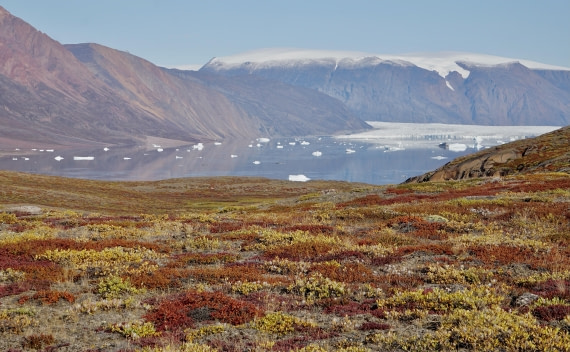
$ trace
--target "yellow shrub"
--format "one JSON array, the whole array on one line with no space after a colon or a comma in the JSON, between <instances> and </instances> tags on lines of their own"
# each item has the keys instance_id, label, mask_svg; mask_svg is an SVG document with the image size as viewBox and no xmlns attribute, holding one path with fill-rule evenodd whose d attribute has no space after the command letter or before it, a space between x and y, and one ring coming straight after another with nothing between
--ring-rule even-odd
<instances>
[{"instance_id":1,"label":"yellow shrub","mask_svg":"<svg viewBox=\"0 0 570 352\"><path fill-rule=\"evenodd\" d=\"M348 291L345 284L340 282L335 281L323 276L319 273L315 273L307 278L303 277L297 277L294 284L292 284L288 287L288 291L298 294L304 297L309 301L315 301L313 300L333 297L339 297L348 293Z\"/></svg>"},{"instance_id":2,"label":"yellow shrub","mask_svg":"<svg viewBox=\"0 0 570 352\"><path fill-rule=\"evenodd\" d=\"M214 325L204 326L198 329L190 329L185 331L186 335L186 341L193 342L197 339L207 336L221 333L225 331L225 326L221 324Z\"/></svg>"},{"instance_id":3,"label":"yellow shrub","mask_svg":"<svg viewBox=\"0 0 570 352\"><path fill-rule=\"evenodd\" d=\"M44 254L36 256L36 259L46 259L69 267L76 270L94 270L96 275L118 274L128 269L130 265L140 263L146 260L160 259L165 256L152 250L143 248L134 248L113 247L107 248L100 251L90 250L76 250L66 249L62 250L58 249L46 251Z\"/></svg>"},{"instance_id":4,"label":"yellow shrub","mask_svg":"<svg viewBox=\"0 0 570 352\"><path fill-rule=\"evenodd\" d=\"M252 325L254 329L268 333L280 335L285 335L291 333L295 331L295 326L300 326L315 327L316 324L293 316L282 312L267 313L263 318L258 318L253 321Z\"/></svg>"},{"instance_id":5,"label":"yellow shrub","mask_svg":"<svg viewBox=\"0 0 570 352\"><path fill-rule=\"evenodd\" d=\"M378 306L387 308L404 307L412 305L418 309L431 310L443 312L455 309L466 309L473 310L480 309L491 306L498 305L506 299L502 296L497 294L491 289L484 286L479 286L474 288L454 292L450 292L437 288L430 290L402 291L396 292L392 297L377 300Z\"/></svg>"},{"instance_id":6,"label":"yellow shrub","mask_svg":"<svg viewBox=\"0 0 570 352\"><path fill-rule=\"evenodd\" d=\"M110 331L119 333L125 337L135 339L139 338L148 337L159 336L161 332L157 332L154 326L151 322L145 322L135 321L135 322L112 324L108 325L107 328Z\"/></svg>"}]
</instances>

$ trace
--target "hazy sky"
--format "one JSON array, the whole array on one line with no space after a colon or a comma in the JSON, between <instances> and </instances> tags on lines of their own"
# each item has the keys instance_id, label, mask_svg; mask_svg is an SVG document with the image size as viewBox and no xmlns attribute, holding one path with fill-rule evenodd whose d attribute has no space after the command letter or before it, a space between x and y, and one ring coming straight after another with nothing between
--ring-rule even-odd
<instances>
[{"instance_id":1,"label":"hazy sky","mask_svg":"<svg viewBox=\"0 0 570 352\"><path fill-rule=\"evenodd\" d=\"M93 42L129 52L162 66L202 65L214 57L226 56L257 49L281 47L358 51L376 54L399 54L419 52L462 51L531 60L549 64L570 67L570 0L331 0L65 0L0 0L0 6L63 44Z\"/></svg>"}]
</instances>

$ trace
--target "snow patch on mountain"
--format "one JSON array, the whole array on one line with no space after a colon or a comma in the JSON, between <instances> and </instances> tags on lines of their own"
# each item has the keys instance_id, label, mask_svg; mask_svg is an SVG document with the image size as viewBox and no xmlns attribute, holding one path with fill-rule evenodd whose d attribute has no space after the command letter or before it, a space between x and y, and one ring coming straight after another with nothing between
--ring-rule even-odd
<instances>
[{"instance_id":1,"label":"snow patch on mountain","mask_svg":"<svg viewBox=\"0 0 570 352\"><path fill-rule=\"evenodd\" d=\"M347 51L334 51L277 48L273 49L261 49L230 56L214 58L203 67L216 70L226 70L238 68L251 70L275 67L292 67L313 64L323 64L332 66L336 69L341 68L351 68L373 66L382 63L405 66L412 65L431 71L435 71L444 78L451 72L456 71L464 78L469 77L469 71L457 64L463 63L469 66L493 66L517 62L531 69L556 70L566 70L570 72L570 68L545 64L537 62L482 54L460 52L416 53L396 55L386 55Z\"/></svg>"}]
</instances>

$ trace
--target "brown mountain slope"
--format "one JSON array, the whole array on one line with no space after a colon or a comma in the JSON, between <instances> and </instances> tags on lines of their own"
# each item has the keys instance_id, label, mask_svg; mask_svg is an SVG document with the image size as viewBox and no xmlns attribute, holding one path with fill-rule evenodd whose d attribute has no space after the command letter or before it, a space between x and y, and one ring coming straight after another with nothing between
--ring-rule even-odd
<instances>
[{"instance_id":1,"label":"brown mountain slope","mask_svg":"<svg viewBox=\"0 0 570 352\"><path fill-rule=\"evenodd\" d=\"M64 46L72 53L98 77L111 87L116 94L136 107L149 113L178 130L185 131L194 139L221 139L227 137L253 137L258 135L254 133L258 126L253 127L256 122L231 102L223 95L197 82L186 81L169 74L150 62L127 53L96 44L78 44Z\"/></svg>"},{"instance_id":2,"label":"brown mountain slope","mask_svg":"<svg viewBox=\"0 0 570 352\"><path fill-rule=\"evenodd\" d=\"M455 159L437 170L408 179L405 183L418 182L455 180L482 177L491 177L547 171L563 172L570 173L570 125L554 131L534 138L517 141L487 149Z\"/></svg>"},{"instance_id":3,"label":"brown mountain slope","mask_svg":"<svg viewBox=\"0 0 570 352\"><path fill-rule=\"evenodd\" d=\"M273 99L265 100L266 96L248 97L247 102L234 98L240 95L230 89L243 89L244 85L238 84L220 89L195 77L181 77L130 54L95 44L62 45L0 7L0 148L31 145L51 146L142 143L159 138L188 143L237 137L248 138L263 136L294 136L312 134L331 134L341 131L369 128L364 122L356 118L345 109L338 109L340 103L318 92L308 97L298 92L304 99L295 101L296 111L291 110L292 103L282 104L277 98L297 89L291 86L273 87ZM276 118L281 124L276 127L273 122Z\"/></svg>"}]
</instances>

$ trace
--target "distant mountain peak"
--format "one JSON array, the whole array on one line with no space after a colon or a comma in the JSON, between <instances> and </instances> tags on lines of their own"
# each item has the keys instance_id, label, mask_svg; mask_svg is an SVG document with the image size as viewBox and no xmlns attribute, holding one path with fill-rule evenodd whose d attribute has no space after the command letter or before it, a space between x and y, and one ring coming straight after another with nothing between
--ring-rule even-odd
<instances>
[{"instance_id":1,"label":"distant mountain peak","mask_svg":"<svg viewBox=\"0 0 570 352\"><path fill-rule=\"evenodd\" d=\"M230 56L213 58L204 66L210 69L219 70L235 69L237 67L256 69L280 66L290 66L314 64L328 64L337 67L373 66L382 63L388 63L398 65L413 65L431 71L435 71L444 78L451 72L456 71L464 78L469 77L469 71L457 63L463 63L469 66L495 66L513 63L517 62L531 69L558 70L570 70L570 68L555 66L532 61L482 54L463 52L448 52L395 54L376 54L363 52L318 50L287 48L270 48L251 51Z\"/></svg>"}]
</instances>

